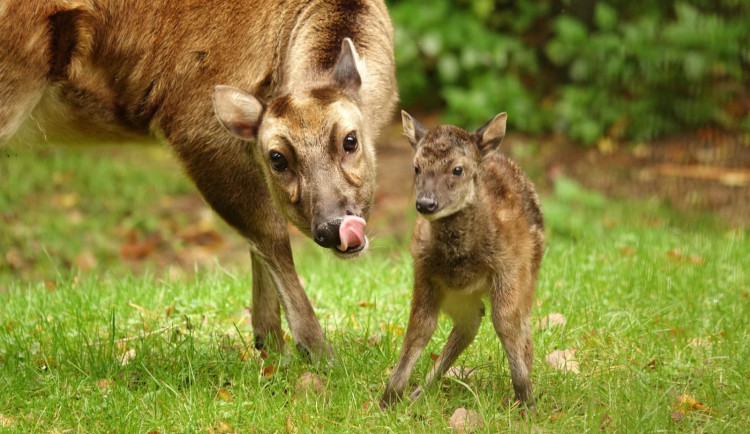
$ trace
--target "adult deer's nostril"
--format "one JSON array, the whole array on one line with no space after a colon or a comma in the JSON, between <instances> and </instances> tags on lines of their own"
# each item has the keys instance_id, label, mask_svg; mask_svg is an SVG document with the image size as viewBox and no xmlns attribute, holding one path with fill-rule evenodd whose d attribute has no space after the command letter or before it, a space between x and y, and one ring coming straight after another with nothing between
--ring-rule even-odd
<instances>
[{"instance_id":1,"label":"adult deer's nostril","mask_svg":"<svg viewBox=\"0 0 750 434\"><path fill-rule=\"evenodd\" d=\"M340 244L339 227L341 223L341 219L337 219L332 221L321 224L316 227L314 231L313 237L316 243L323 247L327 248L334 247Z\"/></svg>"}]
</instances>

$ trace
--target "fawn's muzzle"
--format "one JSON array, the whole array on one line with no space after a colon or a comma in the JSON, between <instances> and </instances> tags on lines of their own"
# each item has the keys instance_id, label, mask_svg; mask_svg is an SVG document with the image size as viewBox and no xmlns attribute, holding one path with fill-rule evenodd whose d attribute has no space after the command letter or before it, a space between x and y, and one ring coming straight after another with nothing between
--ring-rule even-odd
<instances>
[{"instance_id":1,"label":"fawn's muzzle","mask_svg":"<svg viewBox=\"0 0 750 434\"><path fill-rule=\"evenodd\" d=\"M433 197L426 196L422 197L418 197L416 203L416 208L419 213L424 214L429 214L434 213L437 209L438 205L437 200Z\"/></svg>"}]
</instances>

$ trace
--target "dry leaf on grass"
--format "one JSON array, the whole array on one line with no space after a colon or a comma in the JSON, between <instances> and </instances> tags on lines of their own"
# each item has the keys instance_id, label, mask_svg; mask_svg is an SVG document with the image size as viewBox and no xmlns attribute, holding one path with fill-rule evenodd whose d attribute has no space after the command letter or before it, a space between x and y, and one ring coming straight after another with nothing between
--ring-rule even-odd
<instances>
[{"instance_id":1,"label":"dry leaf on grass","mask_svg":"<svg viewBox=\"0 0 750 434\"><path fill-rule=\"evenodd\" d=\"M96 382L96 385L101 391L106 393L111 387L115 384L114 381L108 378L102 378Z\"/></svg>"},{"instance_id":2,"label":"dry leaf on grass","mask_svg":"<svg viewBox=\"0 0 750 434\"><path fill-rule=\"evenodd\" d=\"M686 394L682 394L677 398L677 402L673 406L676 410L684 414L691 411L711 411L710 407L701 403L697 402L694 398Z\"/></svg>"},{"instance_id":3,"label":"dry leaf on grass","mask_svg":"<svg viewBox=\"0 0 750 434\"><path fill-rule=\"evenodd\" d=\"M468 368L460 366L453 366L446 371L445 376L458 379L464 381L471 377L475 373L476 368Z\"/></svg>"},{"instance_id":4,"label":"dry leaf on grass","mask_svg":"<svg viewBox=\"0 0 750 434\"><path fill-rule=\"evenodd\" d=\"M554 325L566 325L566 320L563 314L559 313L551 313L541 318L539 326L542 329L550 327Z\"/></svg>"},{"instance_id":5,"label":"dry leaf on grass","mask_svg":"<svg viewBox=\"0 0 750 434\"><path fill-rule=\"evenodd\" d=\"M26 261L23 254L20 249L16 248L17 247L13 247L7 251L5 255L6 262L14 269L18 270L22 269L26 267Z\"/></svg>"},{"instance_id":6,"label":"dry leaf on grass","mask_svg":"<svg viewBox=\"0 0 750 434\"><path fill-rule=\"evenodd\" d=\"M5 414L0 413L0 428L8 428L16 424L16 420L11 417L3 415Z\"/></svg>"},{"instance_id":7,"label":"dry leaf on grass","mask_svg":"<svg viewBox=\"0 0 750 434\"><path fill-rule=\"evenodd\" d=\"M124 366L128 365L132 359L136 358L136 353L135 349L128 349L123 355L121 361L121 365Z\"/></svg>"},{"instance_id":8,"label":"dry leaf on grass","mask_svg":"<svg viewBox=\"0 0 750 434\"><path fill-rule=\"evenodd\" d=\"M710 341L709 338L695 337L697 338L692 338L689 343L690 346L695 348L702 347L706 347L710 345Z\"/></svg>"},{"instance_id":9,"label":"dry leaf on grass","mask_svg":"<svg viewBox=\"0 0 750 434\"><path fill-rule=\"evenodd\" d=\"M90 251L87 250L80 253L73 259L73 263L79 270L84 271L88 271L94 269L98 266L98 262L94 256Z\"/></svg>"},{"instance_id":10,"label":"dry leaf on grass","mask_svg":"<svg viewBox=\"0 0 750 434\"><path fill-rule=\"evenodd\" d=\"M227 402L231 401L232 396L230 392L223 388L221 389L220 389L217 395L220 400Z\"/></svg>"},{"instance_id":11,"label":"dry leaf on grass","mask_svg":"<svg viewBox=\"0 0 750 434\"><path fill-rule=\"evenodd\" d=\"M218 424L214 427L214 432L219 433L233 433L234 429L231 425L226 422L221 421L221 422L216 423Z\"/></svg>"},{"instance_id":12,"label":"dry leaf on grass","mask_svg":"<svg viewBox=\"0 0 750 434\"><path fill-rule=\"evenodd\" d=\"M460 433L471 433L478 429L481 429L484 425L484 421L481 415L477 412L473 410L468 410L462 407L457 409L450 418L449 421L450 428L455 432Z\"/></svg>"},{"instance_id":13,"label":"dry leaf on grass","mask_svg":"<svg viewBox=\"0 0 750 434\"><path fill-rule=\"evenodd\" d=\"M575 353L578 349L567 349L565 350L556 350L545 356L545 360L552 368L565 371L566 372L580 373L580 367L578 361L575 360Z\"/></svg>"},{"instance_id":14,"label":"dry leaf on grass","mask_svg":"<svg viewBox=\"0 0 750 434\"><path fill-rule=\"evenodd\" d=\"M371 346L375 346L379 345L382 341L382 333L377 332L371 335L367 338L367 343Z\"/></svg>"},{"instance_id":15,"label":"dry leaf on grass","mask_svg":"<svg viewBox=\"0 0 750 434\"><path fill-rule=\"evenodd\" d=\"M274 365L265 365L262 371L262 375L267 378L269 378L273 376L276 372L278 368Z\"/></svg>"},{"instance_id":16,"label":"dry leaf on grass","mask_svg":"<svg viewBox=\"0 0 750 434\"><path fill-rule=\"evenodd\" d=\"M292 422L291 417L290 415L287 415L286 422L286 426L285 426L287 433L291 434L295 434L298 431L296 427Z\"/></svg>"},{"instance_id":17,"label":"dry leaf on grass","mask_svg":"<svg viewBox=\"0 0 750 434\"><path fill-rule=\"evenodd\" d=\"M300 394L307 393L311 392L316 394L321 395L325 394L327 390L325 386L319 376L310 372L305 372L298 378L296 382L295 389L296 393Z\"/></svg>"}]
</instances>

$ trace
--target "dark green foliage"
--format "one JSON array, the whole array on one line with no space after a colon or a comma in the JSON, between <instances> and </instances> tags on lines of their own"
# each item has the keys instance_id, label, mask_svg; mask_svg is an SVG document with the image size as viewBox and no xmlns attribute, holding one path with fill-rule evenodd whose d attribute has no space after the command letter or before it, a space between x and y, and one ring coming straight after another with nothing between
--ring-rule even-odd
<instances>
[{"instance_id":1,"label":"dark green foliage","mask_svg":"<svg viewBox=\"0 0 750 434\"><path fill-rule=\"evenodd\" d=\"M705 126L733 130L750 128L748 101L750 69L750 2L739 0L663 2L532 0L522 2L495 0L430 1L404 0L389 5L396 29L396 51L401 97L405 106L426 109L445 109L445 120L470 127L480 125L498 111L508 111L514 129L534 133L558 131L570 138L589 144L604 136L617 140L645 140L682 131L692 131Z\"/></svg>"}]
</instances>

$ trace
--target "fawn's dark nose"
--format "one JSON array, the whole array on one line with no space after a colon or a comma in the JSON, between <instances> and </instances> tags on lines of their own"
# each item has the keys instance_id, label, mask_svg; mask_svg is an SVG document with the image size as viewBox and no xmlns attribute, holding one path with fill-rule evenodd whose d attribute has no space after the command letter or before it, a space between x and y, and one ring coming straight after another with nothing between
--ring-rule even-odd
<instances>
[{"instance_id":1,"label":"fawn's dark nose","mask_svg":"<svg viewBox=\"0 0 750 434\"><path fill-rule=\"evenodd\" d=\"M429 197L418 197L416 203L416 208L419 213L424 214L430 214L434 212L437 208L437 202L435 198Z\"/></svg>"},{"instance_id":2,"label":"fawn's dark nose","mask_svg":"<svg viewBox=\"0 0 750 434\"><path fill-rule=\"evenodd\" d=\"M334 247L340 244L341 242L339 234L339 228L343 219L336 219L331 221L323 223L313 229L313 237L316 243L323 247L327 248Z\"/></svg>"}]
</instances>

